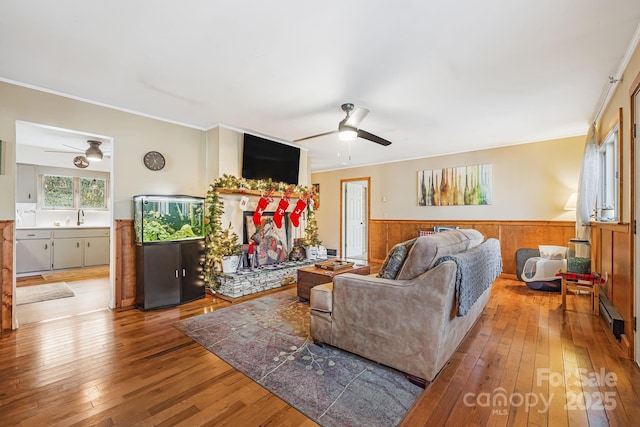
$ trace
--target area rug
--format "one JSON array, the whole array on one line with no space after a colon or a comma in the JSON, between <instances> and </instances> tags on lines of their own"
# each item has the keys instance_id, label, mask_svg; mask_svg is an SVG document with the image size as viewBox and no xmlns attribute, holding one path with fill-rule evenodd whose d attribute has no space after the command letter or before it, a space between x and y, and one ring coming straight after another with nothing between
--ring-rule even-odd
<instances>
[{"instance_id":1,"label":"area rug","mask_svg":"<svg viewBox=\"0 0 640 427\"><path fill-rule=\"evenodd\" d=\"M282 292L235 305L176 323L175 327L322 426L398 426L423 390L409 382L401 373L344 351L325 345L321 347L313 344L309 334L309 306L287 292Z\"/></svg>"},{"instance_id":2,"label":"area rug","mask_svg":"<svg viewBox=\"0 0 640 427\"><path fill-rule=\"evenodd\" d=\"M17 287L16 290L16 305L21 305L33 303L50 300L72 297L76 294L69 288L66 282L57 282L48 284L40 285Z\"/></svg>"}]
</instances>

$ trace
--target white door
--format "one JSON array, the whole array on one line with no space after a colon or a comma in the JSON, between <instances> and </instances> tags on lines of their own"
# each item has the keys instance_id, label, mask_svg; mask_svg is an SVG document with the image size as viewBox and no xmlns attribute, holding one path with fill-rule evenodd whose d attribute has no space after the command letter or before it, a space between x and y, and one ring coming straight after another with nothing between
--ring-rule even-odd
<instances>
[{"instance_id":1,"label":"white door","mask_svg":"<svg viewBox=\"0 0 640 427\"><path fill-rule=\"evenodd\" d=\"M634 213L633 217L637 228L637 223L640 212L640 148L638 146L640 127L640 92L636 92L634 99L634 107L635 117L632 118L635 129L635 155L635 181L634 185L635 199ZM636 324L634 329L637 330L637 319L640 318L640 235L636 232L634 239L635 243L634 254L635 259L634 262L635 266L634 291L635 296L634 307L635 318ZM634 356L636 363L640 366L640 340L637 331L634 334L634 343L635 347Z\"/></svg>"},{"instance_id":2,"label":"white door","mask_svg":"<svg viewBox=\"0 0 640 427\"><path fill-rule=\"evenodd\" d=\"M344 216L344 253L347 258L357 258L366 259L367 245L366 233L367 233L367 181L344 182L343 196Z\"/></svg>"}]
</instances>

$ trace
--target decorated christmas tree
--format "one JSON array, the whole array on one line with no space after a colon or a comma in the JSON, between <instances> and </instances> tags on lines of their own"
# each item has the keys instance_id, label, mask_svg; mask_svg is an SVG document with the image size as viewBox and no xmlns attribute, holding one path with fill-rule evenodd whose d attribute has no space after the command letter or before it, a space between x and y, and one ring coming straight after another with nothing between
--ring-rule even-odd
<instances>
[{"instance_id":1,"label":"decorated christmas tree","mask_svg":"<svg viewBox=\"0 0 640 427\"><path fill-rule=\"evenodd\" d=\"M318 232L318 228L315 216L315 211L308 207L307 210L307 224L305 228L305 233L304 246L318 246L322 243L319 238Z\"/></svg>"}]
</instances>

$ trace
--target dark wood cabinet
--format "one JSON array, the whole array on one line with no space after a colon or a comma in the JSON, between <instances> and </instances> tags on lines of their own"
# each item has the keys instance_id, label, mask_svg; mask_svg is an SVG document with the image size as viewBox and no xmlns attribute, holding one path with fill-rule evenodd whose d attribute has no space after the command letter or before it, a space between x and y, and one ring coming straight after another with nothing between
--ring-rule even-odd
<instances>
[{"instance_id":1,"label":"dark wood cabinet","mask_svg":"<svg viewBox=\"0 0 640 427\"><path fill-rule=\"evenodd\" d=\"M144 310L173 306L204 297L205 293L203 273L204 243L203 239L178 242L163 242L140 244L136 245L136 306Z\"/></svg>"}]
</instances>

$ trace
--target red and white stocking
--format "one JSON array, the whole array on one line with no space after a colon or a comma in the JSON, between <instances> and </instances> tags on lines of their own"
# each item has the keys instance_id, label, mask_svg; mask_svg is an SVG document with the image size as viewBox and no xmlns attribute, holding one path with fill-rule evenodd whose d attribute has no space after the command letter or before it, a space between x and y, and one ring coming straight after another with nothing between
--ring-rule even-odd
<instances>
[{"instance_id":1,"label":"red and white stocking","mask_svg":"<svg viewBox=\"0 0 640 427\"><path fill-rule=\"evenodd\" d=\"M276 224L277 228L281 228L282 226L282 221L286 210L289 204L289 201L285 198L281 198L281 199L274 215L273 219L275 224Z\"/></svg>"},{"instance_id":2,"label":"red and white stocking","mask_svg":"<svg viewBox=\"0 0 640 427\"><path fill-rule=\"evenodd\" d=\"M300 217L307 205L305 201L301 199L299 199L290 217L291 221L295 227L299 227L299 223Z\"/></svg>"},{"instance_id":3,"label":"red and white stocking","mask_svg":"<svg viewBox=\"0 0 640 427\"><path fill-rule=\"evenodd\" d=\"M260 227L261 223L262 215L264 211L268 205L269 202L267 198L261 196L258 202L258 205L253 215L253 220L254 224L256 227Z\"/></svg>"}]
</instances>

